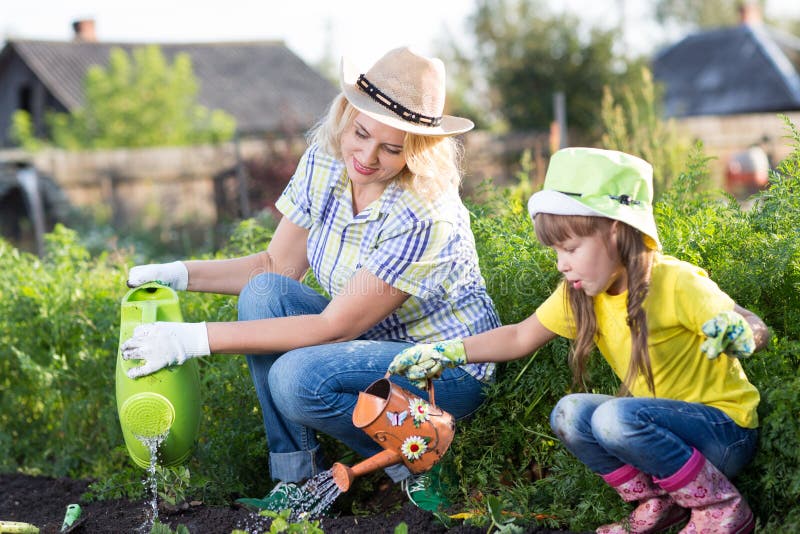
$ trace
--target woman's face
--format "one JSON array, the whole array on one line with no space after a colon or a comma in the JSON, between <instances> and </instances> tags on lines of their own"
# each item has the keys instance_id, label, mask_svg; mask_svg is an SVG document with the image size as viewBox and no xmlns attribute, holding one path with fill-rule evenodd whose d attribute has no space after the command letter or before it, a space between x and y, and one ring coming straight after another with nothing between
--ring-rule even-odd
<instances>
[{"instance_id":1,"label":"woman's face","mask_svg":"<svg viewBox=\"0 0 800 534\"><path fill-rule=\"evenodd\" d=\"M616 224L614 224L608 233L602 232L596 232L588 236L568 238L552 247L557 255L557 268L564 276L568 284L577 290L582 290L588 295L593 297L605 292L613 295L621 293L627 289L627 277L617 251L616 238Z\"/></svg>"},{"instance_id":2,"label":"woman's face","mask_svg":"<svg viewBox=\"0 0 800 534\"><path fill-rule=\"evenodd\" d=\"M406 164L403 152L404 132L395 128L383 124L362 113L358 113L351 124L344 131L341 138L341 152L347 168L349 178L353 184L366 185L388 182L400 173L404 168Z\"/></svg>"}]
</instances>

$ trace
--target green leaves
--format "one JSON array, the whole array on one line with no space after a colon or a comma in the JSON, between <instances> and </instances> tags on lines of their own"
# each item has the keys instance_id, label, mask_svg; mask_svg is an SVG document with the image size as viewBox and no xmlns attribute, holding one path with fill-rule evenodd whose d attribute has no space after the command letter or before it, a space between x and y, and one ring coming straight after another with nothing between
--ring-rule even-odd
<instances>
[{"instance_id":1,"label":"green leaves","mask_svg":"<svg viewBox=\"0 0 800 534\"><path fill-rule=\"evenodd\" d=\"M0 429L0 469L97 478L92 497L134 496L142 492L141 471L133 467L124 449L115 410L113 376L119 325L119 301L124 293L125 272L133 260L123 254L90 256L74 231L59 226L47 238L47 252L41 259L0 243ZM737 477L736 484L749 499L764 530L787 533L800 527L800 382L800 194L800 133L788 123L795 150L772 175L770 188L754 197L747 210L726 195L707 189L707 159L698 146L654 207L665 252L702 266L741 305L759 314L773 331L769 346L741 363L761 394L759 450L752 464ZM458 433L442 463L442 474L463 508L485 510L481 518L497 533L531 522L582 531L626 515L628 508L605 483L565 450L549 428L549 414L558 399L570 390L571 376L567 366L568 341L558 338L527 358L499 366L497 382L486 390L486 403L469 419L458 422ZM202 362L203 418L197 451L184 470L163 473L163 499L177 502L190 496L211 503L230 502L235 496L262 494L268 489L266 445L258 405L243 358L231 357ZM487 190L482 201L469 204L482 273L504 324L528 317L560 281L552 252L537 243L524 203L531 191L521 186L503 191ZM236 298L187 292L180 297L186 321L236 319ZM272 236L271 220L248 220L237 226L220 258L263 251ZM619 382L600 357L589 366L591 392L614 393ZM351 453L339 442L325 435L320 438L329 459ZM370 489L366 476L347 496L354 500Z\"/></svg>"},{"instance_id":2,"label":"green leaves","mask_svg":"<svg viewBox=\"0 0 800 534\"><path fill-rule=\"evenodd\" d=\"M112 48L107 67L95 65L88 70L84 81L85 99L83 107L70 113L53 113L47 116L52 141L55 146L72 150L129 147L176 146L222 142L232 139L236 127L235 118L220 110L210 110L197 103L199 85L194 73L190 57L184 53L175 55L171 64L157 45L150 45L134 49L130 55L121 48ZM15 118L13 134L19 143L30 148L37 148L41 142L35 139L30 131L29 118L21 115Z\"/></svg>"}]
</instances>

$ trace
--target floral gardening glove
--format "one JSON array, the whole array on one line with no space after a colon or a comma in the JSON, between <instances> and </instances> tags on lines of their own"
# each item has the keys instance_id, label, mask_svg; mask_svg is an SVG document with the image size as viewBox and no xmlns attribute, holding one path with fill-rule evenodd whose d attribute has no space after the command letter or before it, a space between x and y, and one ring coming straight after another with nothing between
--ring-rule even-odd
<instances>
[{"instance_id":1,"label":"floral gardening glove","mask_svg":"<svg viewBox=\"0 0 800 534\"><path fill-rule=\"evenodd\" d=\"M122 358L126 360L144 360L143 364L137 367L130 368L127 372L128 377L133 379L150 374L170 365L179 365L191 358L209 355L210 351L206 323L188 323L156 322L140 325L135 328L132 336L121 345Z\"/></svg>"},{"instance_id":2,"label":"floral gardening glove","mask_svg":"<svg viewBox=\"0 0 800 534\"><path fill-rule=\"evenodd\" d=\"M739 313L732 311L727 311L719 314L702 325L702 331L708 338L701 344L701 350L709 359L713 359L723 352L732 357L740 358L751 355L755 349L755 343L753 333L749 324Z\"/></svg>"},{"instance_id":3,"label":"floral gardening glove","mask_svg":"<svg viewBox=\"0 0 800 534\"><path fill-rule=\"evenodd\" d=\"M467 363L466 354L462 340L457 339L440 342L425 344L419 344L404 350L395 357L387 370L393 374L405 375L415 386L424 389L427 384L427 380L439 377L443 370L448 367L453 368Z\"/></svg>"}]
</instances>

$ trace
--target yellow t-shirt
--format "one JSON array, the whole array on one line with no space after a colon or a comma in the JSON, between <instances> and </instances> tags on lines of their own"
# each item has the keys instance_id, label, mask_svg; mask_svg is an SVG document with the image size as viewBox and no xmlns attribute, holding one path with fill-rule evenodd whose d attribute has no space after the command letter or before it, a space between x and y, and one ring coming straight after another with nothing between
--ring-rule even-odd
<instances>
[{"instance_id":1,"label":"yellow t-shirt","mask_svg":"<svg viewBox=\"0 0 800 534\"><path fill-rule=\"evenodd\" d=\"M740 427L753 428L758 426L757 408L760 398L758 391L749 381L738 359L723 354L710 361L699 349L705 338L701 326L717 314L734 308L734 301L712 281L704 270L670 256L656 254L648 296L643 303L647 316L649 352L657 397L701 403L719 408L731 417ZM626 323L627 313L626 303L627 292L617 295L601 294L593 299L598 331L595 339L598 349L622 381L627 373L631 350L630 330ZM545 328L563 337L574 338L576 334L563 282L536 311L536 316ZM642 375L634 381L631 393L637 397L652 396Z\"/></svg>"}]
</instances>

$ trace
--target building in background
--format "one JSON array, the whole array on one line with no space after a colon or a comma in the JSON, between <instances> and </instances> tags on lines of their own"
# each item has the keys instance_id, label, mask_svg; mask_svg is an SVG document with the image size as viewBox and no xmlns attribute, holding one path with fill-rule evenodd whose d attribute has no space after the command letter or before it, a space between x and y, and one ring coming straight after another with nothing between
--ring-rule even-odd
<instances>
[{"instance_id":1,"label":"building in background","mask_svg":"<svg viewBox=\"0 0 800 534\"><path fill-rule=\"evenodd\" d=\"M9 39L0 53L0 147L10 145L8 133L13 113L20 109L28 111L33 119L37 134L45 134L45 115L48 111L72 112L83 104L84 76L91 65L106 66L112 48L120 48L130 54L133 49L153 44L158 45L169 60L182 51L191 57L194 73L199 83L198 102L209 109L222 109L236 119L238 133L243 137L286 132L295 133L305 131L319 119L338 89L330 82L279 41L192 43L181 44L100 42L96 38L94 21L85 20L74 22L75 33L72 41L49 41L29 39Z\"/></svg>"},{"instance_id":2,"label":"building in background","mask_svg":"<svg viewBox=\"0 0 800 534\"><path fill-rule=\"evenodd\" d=\"M800 38L764 24L757 2L742 5L739 25L694 33L658 53L653 60L653 76L664 87L664 106L666 115L675 119L682 129L692 137L703 141L706 151L718 159L712 163L714 176L738 196L744 196L767 184L767 168L775 165L788 154L790 147L782 141L787 132L785 123L779 115L786 115L796 124L800 123Z\"/></svg>"}]
</instances>

